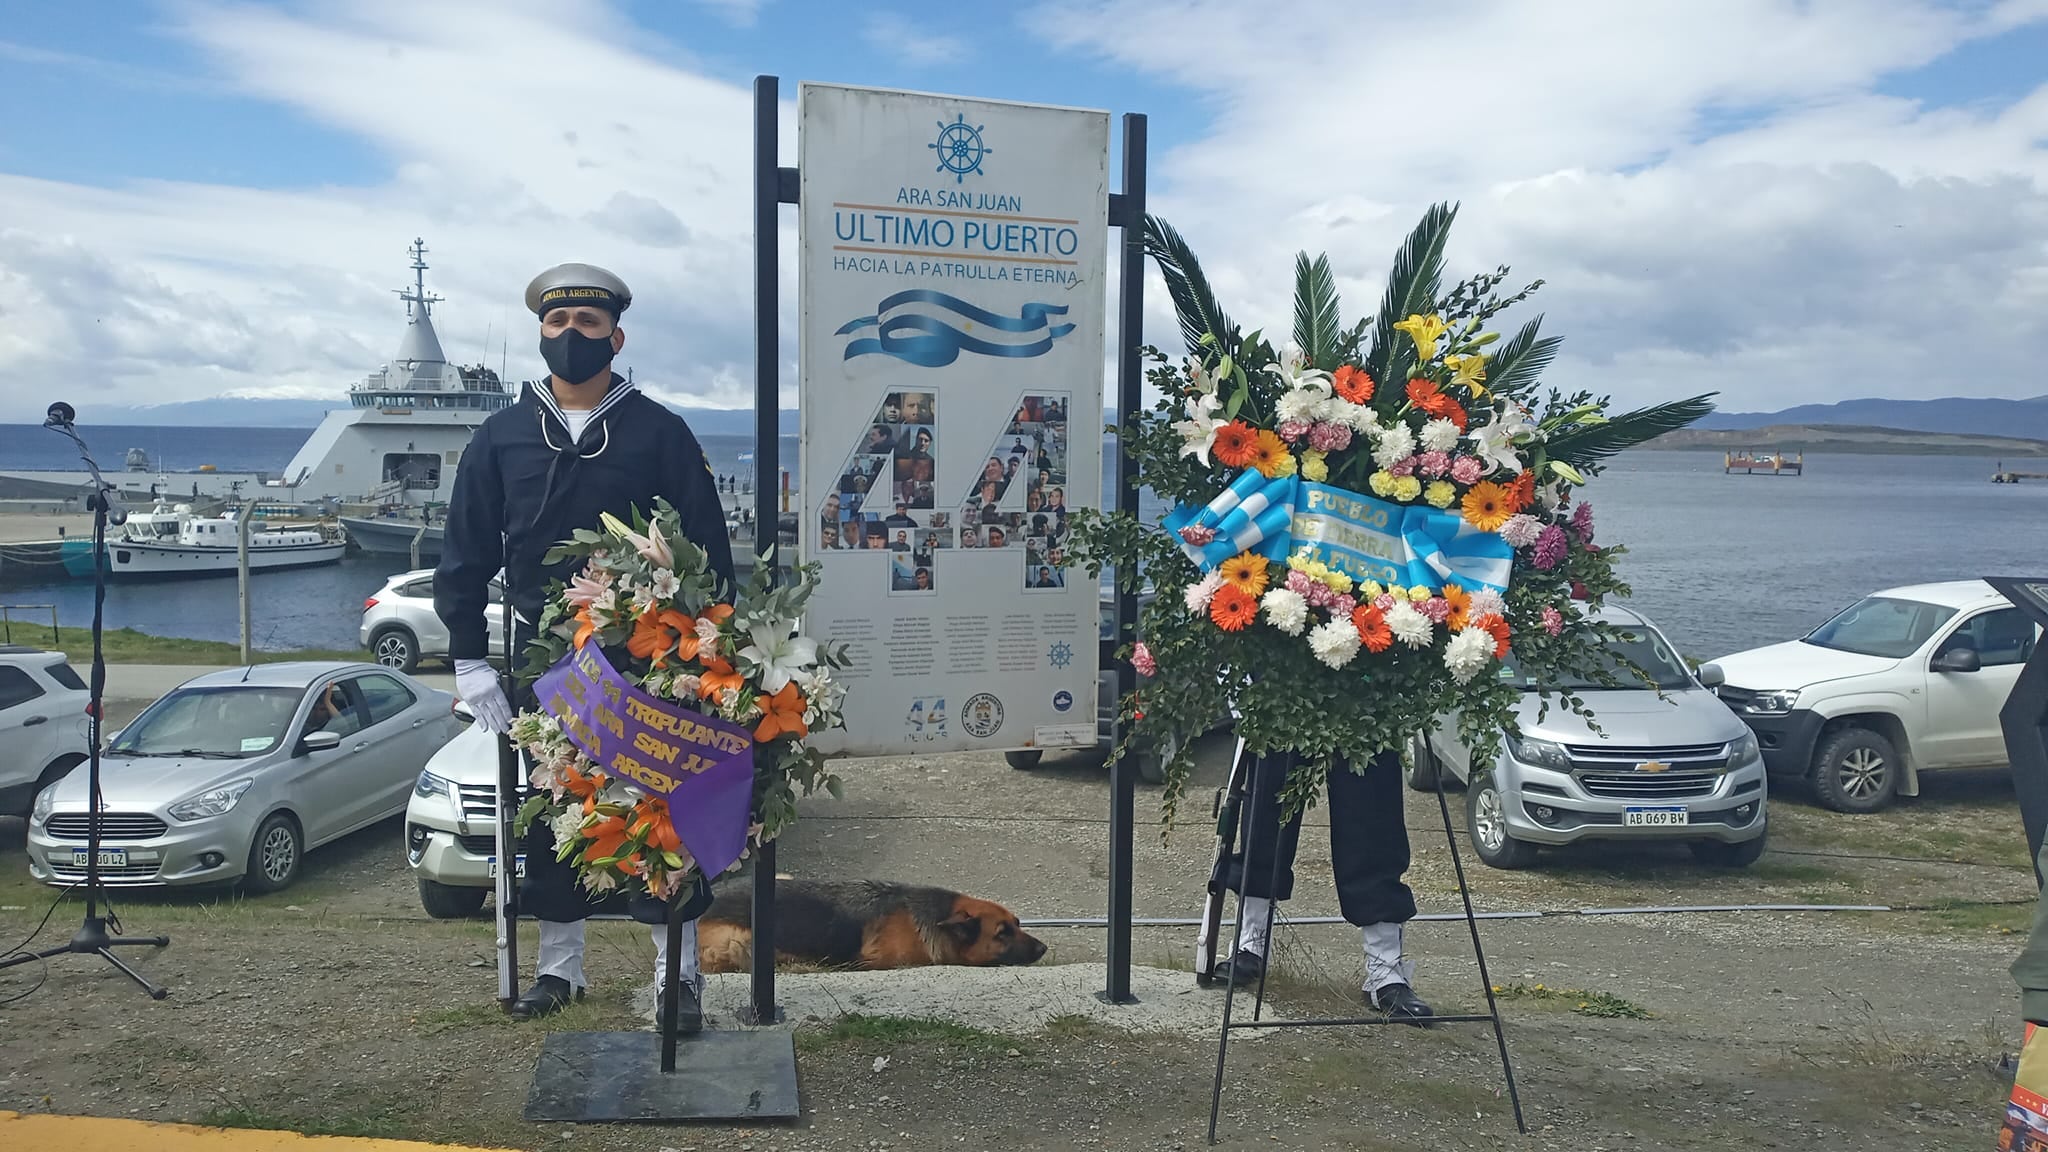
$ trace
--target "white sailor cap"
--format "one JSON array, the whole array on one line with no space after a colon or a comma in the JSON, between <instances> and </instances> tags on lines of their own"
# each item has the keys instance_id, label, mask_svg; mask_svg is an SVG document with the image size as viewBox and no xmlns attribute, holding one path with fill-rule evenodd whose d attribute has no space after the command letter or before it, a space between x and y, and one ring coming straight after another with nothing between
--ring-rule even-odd
<instances>
[{"instance_id":1,"label":"white sailor cap","mask_svg":"<svg viewBox=\"0 0 2048 1152\"><path fill-rule=\"evenodd\" d=\"M607 269L584 263L564 263L546 270L532 280L525 291L525 305L539 317L554 308L586 305L607 309L617 317L630 306L632 295L625 283Z\"/></svg>"}]
</instances>

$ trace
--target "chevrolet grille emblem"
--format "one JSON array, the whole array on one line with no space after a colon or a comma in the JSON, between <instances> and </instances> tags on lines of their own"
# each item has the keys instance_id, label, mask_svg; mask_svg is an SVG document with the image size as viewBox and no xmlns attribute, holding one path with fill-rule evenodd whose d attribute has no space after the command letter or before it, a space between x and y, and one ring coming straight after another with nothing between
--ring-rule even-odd
<instances>
[{"instance_id":1,"label":"chevrolet grille emblem","mask_svg":"<svg viewBox=\"0 0 2048 1152\"><path fill-rule=\"evenodd\" d=\"M1671 764L1654 760L1637 763L1636 771L1647 773L1661 773L1670 770Z\"/></svg>"}]
</instances>

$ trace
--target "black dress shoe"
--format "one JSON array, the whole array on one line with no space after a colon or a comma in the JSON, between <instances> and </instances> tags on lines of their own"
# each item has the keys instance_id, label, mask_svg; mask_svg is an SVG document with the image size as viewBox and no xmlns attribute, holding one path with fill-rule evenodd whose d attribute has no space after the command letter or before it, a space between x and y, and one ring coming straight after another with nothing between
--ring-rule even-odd
<instances>
[{"instance_id":1,"label":"black dress shoe","mask_svg":"<svg viewBox=\"0 0 2048 1152\"><path fill-rule=\"evenodd\" d=\"M1397 983L1383 987L1367 997L1374 1007L1390 1016L1394 1021L1420 1027L1429 1027L1429 1020L1434 1014L1432 1008L1418 996L1407 984Z\"/></svg>"},{"instance_id":2,"label":"black dress shoe","mask_svg":"<svg viewBox=\"0 0 2048 1152\"><path fill-rule=\"evenodd\" d=\"M702 1032L703 1016L701 1002L692 981L683 981L681 988L682 998L678 1005L677 1031L679 1035L689 1035ZM669 990L665 987L657 998L654 1031L661 1032L666 1015Z\"/></svg>"},{"instance_id":3,"label":"black dress shoe","mask_svg":"<svg viewBox=\"0 0 2048 1152\"><path fill-rule=\"evenodd\" d=\"M1257 985L1264 976L1266 969L1266 963L1263 957L1257 953L1241 947L1231 955L1227 965L1227 976L1233 986L1242 987Z\"/></svg>"},{"instance_id":4,"label":"black dress shoe","mask_svg":"<svg viewBox=\"0 0 2048 1152\"><path fill-rule=\"evenodd\" d=\"M509 1011L514 1018L527 1019L543 1017L559 1012L575 999L582 999L582 989L573 989L565 979L550 975L541 975L528 991L512 1003Z\"/></svg>"}]
</instances>

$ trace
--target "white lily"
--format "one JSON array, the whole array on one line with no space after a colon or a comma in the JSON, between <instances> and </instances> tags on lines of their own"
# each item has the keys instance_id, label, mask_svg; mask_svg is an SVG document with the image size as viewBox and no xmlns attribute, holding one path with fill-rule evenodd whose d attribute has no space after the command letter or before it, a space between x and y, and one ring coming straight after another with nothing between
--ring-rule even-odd
<instances>
[{"instance_id":1,"label":"white lily","mask_svg":"<svg viewBox=\"0 0 2048 1152\"><path fill-rule=\"evenodd\" d=\"M1523 459L1513 443L1518 436L1533 434L1538 430L1519 406L1509 404L1493 421L1470 430L1465 437L1478 445L1473 454L1487 462L1493 470L1520 470Z\"/></svg>"},{"instance_id":2,"label":"white lily","mask_svg":"<svg viewBox=\"0 0 2048 1152\"><path fill-rule=\"evenodd\" d=\"M1289 346L1277 362L1267 367L1266 371L1276 377L1286 389L1291 391L1319 383L1327 395L1330 387L1330 379L1327 373L1307 367L1301 348Z\"/></svg>"},{"instance_id":3,"label":"white lily","mask_svg":"<svg viewBox=\"0 0 2048 1152\"><path fill-rule=\"evenodd\" d=\"M1190 355L1186 360L1186 369L1190 384L1197 394L1205 396L1214 396L1218 389L1219 381L1205 369L1200 359Z\"/></svg>"},{"instance_id":4,"label":"white lily","mask_svg":"<svg viewBox=\"0 0 2048 1152\"><path fill-rule=\"evenodd\" d=\"M761 690L771 694L779 691L792 681L807 687L811 679L811 667L817 660L817 641L796 634L794 622L785 620L755 625L748 630L752 643L738 652L738 656L761 666Z\"/></svg>"},{"instance_id":5,"label":"white lily","mask_svg":"<svg viewBox=\"0 0 2048 1152\"><path fill-rule=\"evenodd\" d=\"M1188 397L1183 403L1188 419L1173 423L1172 427L1183 439L1184 443L1179 455L1194 455L1205 467L1210 464L1209 453L1214 443L1218 428L1224 422L1216 413L1220 412L1223 403L1213 393Z\"/></svg>"},{"instance_id":6,"label":"white lily","mask_svg":"<svg viewBox=\"0 0 2048 1152\"><path fill-rule=\"evenodd\" d=\"M630 527L610 513L605 513L601 519L608 531L631 544L640 555L662 568L672 568L674 564L674 552L656 524L650 523L647 534L643 536L632 531Z\"/></svg>"}]
</instances>

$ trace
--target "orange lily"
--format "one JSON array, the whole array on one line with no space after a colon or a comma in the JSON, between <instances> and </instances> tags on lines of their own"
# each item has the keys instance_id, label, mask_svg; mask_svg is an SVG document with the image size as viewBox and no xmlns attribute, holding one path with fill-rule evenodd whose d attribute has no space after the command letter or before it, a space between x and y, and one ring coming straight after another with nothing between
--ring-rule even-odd
<instances>
[{"instance_id":1,"label":"orange lily","mask_svg":"<svg viewBox=\"0 0 2048 1152\"><path fill-rule=\"evenodd\" d=\"M601 859L619 854L627 839L627 825L625 819L618 817L609 817L582 831L584 837L593 841L586 855L586 859Z\"/></svg>"},{"instance_id":2,"label":"orange lily","mask_svg":"<svg viewBox=\"0 0 2048 1152\"><path fill-rule=\"evenodd\" d=\"M724 689L740 690L744 685L744 677L734 669L730 663L721 658L715 658L707 663L707 670L700 678L700 698L713 699Z\"/></svg>"},{"instance_id":3,"label":"orange lily","mask_svg":"<svg viewBox=\"0 0 2048 1152\"><path fill-rule=\"evenodd\" d=\"M753 734L758 741L766 741L783 734L795 735L800 738L807 735L808 729L803 717L805 702L795 683L790 681L776 694L760 699L765 715Z\"/></svg>"},{"instance_id":4,"label":"orange lily","mask_svg":"<svg viewBox=\"0 0 2048 1152\"><path fill-rule=\"evenodd\" d=\"M574 647L580 650L597 631L597 627L590 613L590 608L586 605L576 613L575 619L579 622L579 626L574 636Z\"/></svg>"},{"instance_id":5,"label":"orange lily","mask_svg":"<svg viewBox=\"0 0 2048 1152\"><path fill-rule=\"evenodd\" d=\"M587 799L593 797L596 790L595 784L572 764L566 764L561 771L561 777L564 789L570 793Z\"/></svg>"},{"instance_id":6,"label":"orange lily","mask_svg":"<svg viewBox=\"0 0 2048 1152\"><path fill-rule=\"evenodd\" d=\"M679 635L688 635L694 630L694 621L682 613L673 609L658 610L651 607L636 620L635 629L628 642L628 651L637 658L651 659L654 667L662 667L675 647ZM694 656L694 637L691 637L692 650L686 659Z\"/></svg>"}]
</instances>

